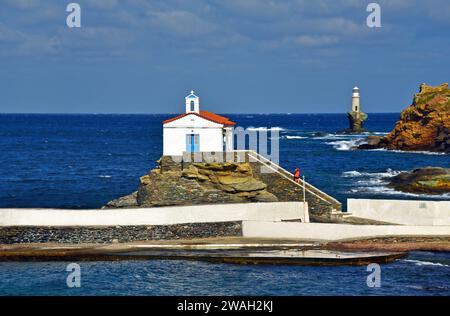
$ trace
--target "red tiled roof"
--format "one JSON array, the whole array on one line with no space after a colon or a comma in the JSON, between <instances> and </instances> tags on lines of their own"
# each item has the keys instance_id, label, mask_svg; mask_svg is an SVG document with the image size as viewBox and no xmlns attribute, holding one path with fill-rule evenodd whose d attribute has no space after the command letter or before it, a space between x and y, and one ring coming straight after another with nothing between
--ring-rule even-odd
<instances>
[{"instance_id":1,"label":"red tiled roof","mask_svg":"<svg viewBox=\"0 0 450 316\"><path fill-rule=\"evenodd\" d=\"M236 123L231 121L227 118L208 111L200 111L200 113L191 112L182 114L164 121L163 120L163 124L166 124L173 121L177 120L190 114L196 115L203 118L216 123L230 126L231 125L236 125Z\"/></svg>"}]
</instances>

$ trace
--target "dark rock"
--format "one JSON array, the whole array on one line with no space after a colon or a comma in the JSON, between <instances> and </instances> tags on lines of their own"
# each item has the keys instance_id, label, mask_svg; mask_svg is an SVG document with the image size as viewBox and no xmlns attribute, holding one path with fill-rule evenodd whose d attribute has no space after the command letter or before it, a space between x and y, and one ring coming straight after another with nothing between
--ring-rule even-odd
<instances>
[{"instance_id":1,"label":"dark rock","mask_svg":"<svg viewBox=\"0 0 450 316\"><path fill-rule=\"evenodd\" d=\"M349 128L341 132L341 133L348 134L357 134L367 132L363 127L364 122L368 119L368 115L366 113L360 112L356 112L352 111L347 113L347 117L349 121Z\"/></svg>"},{"instance_id":2,"label":"dark rock","mask_svg":"<svg viewBox=\"0 0 450 316\"><path fill-rule=\"evenodd\" d=\"M144 226L80 227L29 227L25 226L15 227L0 227L0 244L37 243L69 243L73 244L84 243L113 243L152 240L159 240L182 239L242 236L242 227L241 222L220 222L218 223L199 223L168 225Z\"/></svg>"},{"instance_id":3,"label":"dark rock","mask_svg":"<svg viewBox=\"0 0 450 316\"><path fill-rule=\"evenodd\" d=\"M439 194L450 193L450 168L428 167L415 169L411 172L404 172L392 178L388 178L389 182L388 186L402 192L422 194Z\"/></svg>"},{"instance_id":4,"label":"dark rock","mask_svg":"<svg viewBox=\"0 0 450 316\"><path fill-rule=\"evenodd\" d=\"M383 140L382 137L376 136L368 136L366 141L368 142L357 146L357 149L373 149L382 148L383 144Z\"/></svg>"},{"instance_id":5,"label":"dark rock","mask_svg":"<svg viewBox=\"0 0 450 316\"><path fill-rule=\"evenodd\" d=\"M137 191L131 194L111 201L106 204L103 208L129 208L138 207L137 198Z\"/></svg>"}]
</instances>

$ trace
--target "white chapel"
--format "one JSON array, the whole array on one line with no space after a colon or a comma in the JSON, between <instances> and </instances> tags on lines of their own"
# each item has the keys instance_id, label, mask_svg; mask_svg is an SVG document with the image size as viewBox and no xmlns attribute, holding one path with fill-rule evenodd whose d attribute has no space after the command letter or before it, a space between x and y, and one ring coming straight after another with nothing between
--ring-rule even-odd
<instances>
[{"instance_id":1,"label":"white chapel","mask_svg":"<svg viewBox=\"0 0 450 316\"><path fill-rule=\"evenodd\" d=\"M185 113L169 119L163 122L163 155L168 156L181 156L185 152L223 152L233 150L233 128L236 124L227 118L208 111L200 111L200 99L192 91L185 99Z\"/></svg>"}]
</instances>

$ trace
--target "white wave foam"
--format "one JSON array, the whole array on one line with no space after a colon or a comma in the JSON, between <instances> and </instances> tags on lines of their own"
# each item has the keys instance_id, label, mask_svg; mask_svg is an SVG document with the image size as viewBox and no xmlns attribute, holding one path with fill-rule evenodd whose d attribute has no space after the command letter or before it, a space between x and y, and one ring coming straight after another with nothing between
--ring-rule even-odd
<instances>
[{"instance_id":1,"label":"white wave foam","mask_svg":"<svg viewBox=\"0 0 450 316\"><path fill-rule=\"evenodd\" d=\"M286 129L279 127L248 127L247 130L252 131L269 131L267 130L274 131L285 131Z\"/></svg>"},{"instance_id":2,"label":"white wave foam","mask_svg":"<svg viewBox=\"0 0 450 316\"><path fill-rule=\"evenodd\" d=\"M379 136L387 135L390 133L388 132L374 132L370 134L377 135L381 135Z\"/></svg>"},{"instance_id":3,"label":"white wave foam","mask_svg":"<svg viewBox=\"0 0 450 316\"><path fill-rule=\"evenodd\" d=\"M403 259L399 261L413 263L416 265L421 266L431 266L446 267L450 267L450 265L448 265L440 263L426 261L416 260Z\"/></svg>"},{"instance_id":4,"label":"white wave foam","mask_svg":"<svg viewBox=\"0 0 450 316\"><path fill-rule=\"evenodd\" d=\"M391 168L387 168L385 172L374 172L376 173L363 172L355 171L357 170L347 171L342 173L343 177L374 177L378 178L391 177L395 176L399 174L404 171L400 171L392 170Z\"/></svg>"},{"instance_id":5,"label":"white wave foam","mask_svg":"<svg viewBox=\"0 0 450 316\"><path fill-rule=\"evenodd\" d=\"M377 133L366 133L350 134L330 133L323 135L319 135L314 137L314 139L331 139L329 140L336 139L345 139L364 138L364 140L367 136L374 135L383 135L388 133L379 132L375 132ZM317 133L318 132L314 133L317 134Z\"/></svg>"},{"instance_id":6,"label":"white wave foam","mask_svg":"<svg viewBox=\"0 0 450 316\"><path fill-rule=\"evenodd\" d=\"M342 176L345 177L358 177L362 175L362 173L352 170L354 171L347 171L342 173Z\"/></svg>"},{"instance_id":7,"label":"white wave foam","mask_svg":"<svg viewBox=\"0 0 450 316\"><path fill-rule=\"evenodd\" d=\"M348 193L352 193L355 194L359 193L370 194L379 194L397 196L402 196L418 198L425 199L433 199L446 200L450 199L450 194L433 195L429 194L421 194L409 193L395 190L391 188L385 186L386 183L380 182L381 186L374 183L373 182L371 187L369 183L367 183L367 186L360 186L349 190Z\"/></svg>"},{"instance_id":8,"label":"white wave foam","mask_svg":"<svg viewBox=\"0 0 450 316\"><path fill-rule=\"evenodd\" d=\"M97 177L104 178L110 178L113 176L109 175L100 175Z\"/></svg>"},{"instance_id":9,"label":"white wave foam","mask_svg":"<svg viewBox=\"0 0 450 316\"><path fill-rule=\"evenodd\" d=\"M325 134L327 135L317 136L313 136L313 139L318 140L330 140L343 139L347 139L348 137L348 135L344 135L330 134Z\"/></svg>"},{"instance_id":10,"label":"white wave foam","mask_svg":"<svg viewBox=\"0 0 450 316\"><path fill-rule=\"evenodd\" d=\"M384 181L381 179L370 179L368 180L359 180L355 183L357 183L364 186L377 185L381 185L386 183L386 181Z\"/></svg>"},{"instance_id":11,"label":"white wave foam","mask_svg":"<svg viewBox=\"0 0 450 316\"><path fill-rule=\"evenodd\" d=\"M287 135L283 136L283 138L290 139L306 139L309 137L301 136L296 136Z\"/></svg>"},{"instance_id":12,"label":"white wave foam","mask_svg":"<svg viewBox=\"0 0 450 316\"><path fill-rule=\"evenodd\" d=\"M332 145L336 150L341 151L346 151L351 150L355 147L363 143L364 141L364 139L358 138L357 139L345 140L336 141L332 142L328 142L325 144Z\"/></svg>"},{"instance_id":13,"label":"white wave foam","mask_svg":"<svg viewBox=\"0 0 450 316\"><path fill-rule=\"evenodd\" d=\"M411 154L416 154L433 155L447 155L447 153L441 152L437 152L419 151L411 151L395 150L391 150L383 148L380 148L376 149L369 149L366 151L375 151L390 152L394 153Z\"/></svg>"},{"instance_id":14,"label":"white wave foam","mask_svg":"<svg viewBox=\"0 0 450 316\"><path fill-rule=\"evenodd\" d=\"M369 194L398 195L411 197L415 197L435 199L450 199L450 194L447 193L439 195L423 194L409 193L396 190L387 186L388 182L385 178L390 178L395 176L404 171L391 170L390 168L383 172L372 172L374 173L355 171L357 170L347 171L342 173L342 177L347 178L355 178L355 182L353 182L356 186L351 188L348 193L358 194L357 193Z\"/></svg>"}]
</instances>

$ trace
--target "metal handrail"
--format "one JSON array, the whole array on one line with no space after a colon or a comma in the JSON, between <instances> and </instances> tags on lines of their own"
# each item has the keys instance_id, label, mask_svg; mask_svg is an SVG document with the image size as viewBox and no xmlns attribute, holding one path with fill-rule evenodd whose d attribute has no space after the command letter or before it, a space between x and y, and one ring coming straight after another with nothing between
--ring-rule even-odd
<instances>
[{"instance_id":1,"label":"metal handrail","mask_svg":"<svg viewBox=\"0 0 450 316\"><path fill-rule=\"evenodd\" d=\"M238 150L241 152L247 152L249 156L264 164L267 167L273 170L281 175L287 179L294 184L298 186L302 187L303 183L305 185L305 190L327 203L332 205L335 204L341 206L340 202L319 189L307 182L302 179L298 179L302 182L302 184L296 182L292 179L294 175L282 167L274 163L265 157L255 151L251 150ZM312 191L313 190L319 192L322 196ZM275 165L277 169L273 168L272 165ZM282 170L285 174L279 171ZM265 164L262 160L266 161ZM306 188L307 185L310 188ZM256 155L254 156L250 154Z\"/></svg>"}]
</instances>

